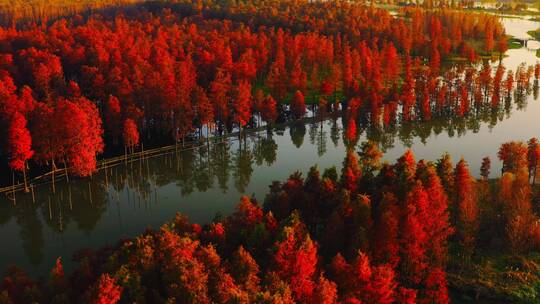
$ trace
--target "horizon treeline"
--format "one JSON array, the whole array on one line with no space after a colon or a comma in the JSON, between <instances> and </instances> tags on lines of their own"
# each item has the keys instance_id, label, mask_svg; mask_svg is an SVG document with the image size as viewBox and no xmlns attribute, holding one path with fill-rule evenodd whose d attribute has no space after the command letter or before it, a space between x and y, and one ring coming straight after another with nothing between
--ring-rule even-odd
<instances>
[{"instance_id":1,"label":"horizon treeline","mask_svg":"<svg viewBox=\"0 0 540 304\"><path fill-rule=\"evenodd\" d=\"M25 26L31 24L47 24L47 22L56 20L63 17L68 17L79 14L84 14L92 11L118 8L122 8L129 5L142 3L146 0L79 0L75 1L71 0L0 0L0 25L7 27Z\"/></svg>"}]
</instances>

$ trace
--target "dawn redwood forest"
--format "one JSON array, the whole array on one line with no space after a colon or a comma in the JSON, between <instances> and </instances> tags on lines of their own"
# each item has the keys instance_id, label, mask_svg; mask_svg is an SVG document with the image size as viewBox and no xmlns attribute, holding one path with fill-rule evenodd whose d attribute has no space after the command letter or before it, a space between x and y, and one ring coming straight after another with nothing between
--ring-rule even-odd
<instances>
[{"instance_id":1,"label":"dawn redwood forest","mask_svg":"<svg viewBox=\"0 0 540 304\"><path fill-rule=\"evenodd\" d=\"M0 303L312 303L317 304L426 303L540 303L540 171L539 81L540 77L540 13L533 2L416 1L168 0L0 0L0 236L6 244L0 250Z\"/></svg>"}]
</instances>

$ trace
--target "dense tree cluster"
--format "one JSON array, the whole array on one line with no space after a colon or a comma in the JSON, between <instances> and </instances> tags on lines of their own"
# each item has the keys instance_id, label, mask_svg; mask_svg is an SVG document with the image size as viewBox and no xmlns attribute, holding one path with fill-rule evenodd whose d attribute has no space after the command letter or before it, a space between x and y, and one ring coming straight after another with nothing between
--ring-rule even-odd
<instances>
[{"instance_id":1,"label":"dense tree cluster","mask_svg":"<svg viewBox=\"0 0 540 304\"><path fill-rule=\"evenodd\" d=\"M0 58L0 123L5 133L0 144L11 168L25 175L30 164L58 169L68 167L72 175L87 176L95 171L96 157L107 147L113 149L122 144L131 151L140 143L178 142L201 135L205 129L208 135L256 126L262 121L271 124L277 121L303 118L308 108L319 113L350 107L354 120L362 114L378 125L382 114L385 125L397 120L428 119L445 110L451 109L464 116L473 108L469 100L485 101L492 95L492 104L497 105L503 93L510 95L515 82L502 82L500 72L493 77L487 65L481 72L474 68L453 70L439 78L440 60L459 54L469 40L505 39L501 24L495 16L447 11L404 10L404 18L395 18L384 10L352 3L288 2L250 3L222 7L216 2L201 3L185 2L144 4L128 15L119 10L114 13L62 19L49 26L1 29ZM516 75L516 83L529 89L530 69ZM473 50L467 53L472 61L477 57ZM351 135L354 124L350 122Z\"/></svg>"},{"instance_id":2,"label":"dense tree cluster","mask_svg":"<svg viewBox=\"0 0 540 304\"><path fill-rule=\"evenodd\" d=\"M409 150L393 164L381 163L382 154L374 143L364 142L358 152L349 149L340 172L331 167L322 174L313 166L305 178L299 173L295 173L282 183L273 182L261 208L254 198L243 197L232 215L203 226L189 223L186 217L178 214L172 222L132 240L122 241L115 247L94 253L83 252L75 257L81 265L72 275L64 274L60 258L51 272L48 282L35 283L17 269L9 270L1 285L0 299L9 302L72 302L80 300L96 303L168 302L191 303L449 303L449 286L457 287L452 276L474 266L474 258L484 250L495 250L522 254L540 248L538 218L532 208L529 168L536 169L537 139L531 139L528 144L512 142L502 145L499 154L505 168L503 176L490 185L486 179L476 180L471 176L466 162L462 159L454 166L447 154L436 162L417 161ZM489 175L490 161L486 158L481 169ZM454 244L459 244L452 252L449 248ZM495 239L503 241L485 245Z\"/></svg>"}]
</instances>

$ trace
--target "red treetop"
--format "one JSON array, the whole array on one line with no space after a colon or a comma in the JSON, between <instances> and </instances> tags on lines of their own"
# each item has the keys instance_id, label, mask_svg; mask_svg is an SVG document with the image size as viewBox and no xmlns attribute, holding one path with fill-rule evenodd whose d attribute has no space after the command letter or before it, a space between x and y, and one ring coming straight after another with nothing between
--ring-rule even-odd
<instances>
[{"instance_id":1,"label":"red treetop","mask_svg":"<svg viewBox=\"0 0 540 304\"><path fill-rule=\"evenodd\" d=\"M260 281L259 276L258 278L259 267L257 263L253 258L249 252L245 250L243 246L240 246L239 248L233 255L231 267L231 273L236 283L243 286L248 290L258 290Z\"/></svg>"},{"instance_id":2,"label":"red treetop","mask_svg":"<svg viewBox=\"0 0 540 304\"><path fill-rule=\"evenodd\" d=\"M116 284L116 279L112 278L107 274L103 274L99 279L97 286L94 287L90 296L90 303L95 304L113 304L117 303L120 299L122 291L122 287Z\"/></svg>"},{"instance_id":3,"label":"red treetop","mask_svg":"<svg viewBox=\"0 0 540 304\"><path fill-rule=\"evenodd\" d=\"M104 114L105 118L105 123L108 131L116 141L120 135L121 129L120 125L121 121L120 119L121 111L120 101L114 95L110 95L105 106Z\"/></svg>"},{"instance_id":4,"label":"red treetop","mask_svg":"<svg viewBox=\"0 0 540 304\"><path fill-rule=\"evenodd\" d=\"M419 182L418 182L408 194L403 211L404 216L402 225L401 254L402 258L400 262L401 274L404 280L412 284L419 284L422 279L423 273L427 266L426 248L430 241L427 234L425 219L427 215L427 208L429 203L427 193Z\"/></svg>"},{"instance_id":5,"label":"red treetop","mask_svg":"<svg viewBox=\"0 0 540 304\"><path fill-rule=\"evenodd\" d=\"M311 303L316 304L333 304L337 303L337 285L333 282L328 280L321 274L317 283L317 287L315 289Z\"/></svg>"},{"instance_id":6,"label":"red treetop","mask_svg":"<svg viewBox=\"0 0 540 304\"><path fill-rule=\"evenodd\" d=\"M282 240L276 244L276 252L274 256L277 273L282 279L289 282L292 291L297 301L304 302L311 298L315 287L314 276L317 269L317 247L308 235L302 236L300 231L293 226L284 227Z\"/></svg>"},{"instance_id":7,"label":"red treetop","mask_svg":"<svg viewBox=\"0 0 540 304\"><path fill-rule=\"evenodd\" d=\"M272 96L268 95L260 106L260 110L262 119L268 123L272 123L276 120L278 115L276 105L277 107L277 103L275 100Z\"/></svg>"},{"instance_id":8,"label":"red treetop","mask_svg":"<svg viewBox=\"0 0 540 304\"><path fill-rule=\"evenodd\" d=\"M27 122L24 116L20 113L16 112L12 118L8 133L8 139L11 158L9 165L13 169L19 171L23 171L25 167L26 161L31 158L34 152L31 150L32 140L30 133L26 127Z\"/></svg>"},{"instance_id":9,"label":"red treetop","mask_svg":"<svg viewBox=\"0 0 540 304\"><path fill-rule=\"evenodd\" d=\"M136 124L132 119L128 118L124 123L123 137L125 146L130 147L130 148L135 146L139 144L139 133Z\"/></svg>"},{"instance_id":10,"label":"red treetop","mask_svg":"<svg viewBox=\"0 0 540 304\"><path fill-rule=\"evenodd\" d=\"M356 140L357 136L357 127L356 123L354 119L349 119L348 125L347 126L346 137L348 141L352 143L353 142Z\"/></svg>"},{"instance_id":11,"label":"red treetop","mask_svg":"<svg viewBox=\"0 0 540 304\"><path fill-rule=\"evenodd\" d=\"M466 251L470 254L474 249L476 238L476 234L478 227L478 208L476 198L474 193L475 189L474 179L470 174L467 163L462 158L455 167L455 180L456 202L458 209L458 218L457 229L460 242Z\"/></svg>"},{"instance_id":12,"label":"red treetop","mask_svg":"<svg viewBox=\"0 0 540 304\"><path fill-rule=\"evenodd\" d=\"M290 105L293 115L297 118L301 118L305 115L306 109L305 100L304 96L301 91L296 91Z\"/></svg>"},{"instance_id":13,"label":"red treetop","mask_svg":"<svg viewBox=\"0 0 540 304\"><path fill-rule=\"evenodd\" d=\"M352 264L347 263L339 253L332 261L332 268L336 281L341 288L346 299L346 303L394 303L395 299L394 290L396 286L395 278L395 274L391 267L387 265L375 266L372 265L367 255L359 251L358 255Z\"/></svg>"},{"instance_id":14,"label":"red treetop","mask_svg":"<svg viewBox=\"0 0 540 304\"><path fill-rule=\"evenodd\" d=\"M251 85L246 81L241 81L238 86L237 91L237 95L234 103L235 117L240 127L244 127L248 122L251 116L251 108L252 104L251 99Z\"/></svg>"},{"instance_id":15,"label":"red treetop","mask_svg":"<svg viewBox=\"0 0 540 304\"><path fill-rule=\"evenodd\" d=\"M64 277L64 273L61 257L58 257L56 261L55 265L51 271L51 277L54 279L60 279Z\"/></svg>"}]
</instances>

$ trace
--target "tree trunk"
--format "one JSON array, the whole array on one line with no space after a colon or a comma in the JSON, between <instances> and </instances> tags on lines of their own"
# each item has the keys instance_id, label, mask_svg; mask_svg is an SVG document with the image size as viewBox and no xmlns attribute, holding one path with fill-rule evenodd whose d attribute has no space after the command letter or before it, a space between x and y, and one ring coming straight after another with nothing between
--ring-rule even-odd
<instances>
[{"instance_id":1,"label":"tree trunk","mask_svg":"<svg viewBox=\"0 0 540 304\"><path fill-rule=\"evenodd\" d=\"M109 188L108 181L108 176L107 167L105 167L105 182L107 190Z\"/></svg>"},{"instance_id":2,"label":"tree trunk","mask_svg":"<svg viewBox=\"0 0 540 304\"><path fill-rule=\"evenodd\" d=\"M26 162L23 166L23 173L24 185L24 189L25 193L28 193L29 191L27 182L26 169Z\"/></svg>"},{"instance_id":3,"label":"tree trunk","mask_svg":"<svg viewBox=\"0 0 540 304\"><path fill-rule=\"evenodd\" d=\"M239 141L243 140L242 139L242 127L243 126L239 125Z\"/></svg>"},{"instance_id":4,"label":"tree trunk","mask_svg":"<svg viewBox=\"0 0 540 304\"><path fill-rule=\"evenodd\" d=\"M64 167L67 181L69 184L69 180L68 167L67 162L64 157Z\"/></svg>"},{"instance_id":5,"label":"tree trunk","mask_svg":"<svg viewBox=\"0 0 540 304\"><path fill-rule=\"evenodd\" d=\"M14 206L16 205L16 201L15 186L15 174L13 170L12 171L12 188L13 202Z\"/></svg>"},{"instance_id":6,"label":"tree trunk","mask_svg":"<svg viewBox=\"0 0 540 304\"><path fill-rule=\"evenodd\" d=\"M89 194L90 204L93 205L92 194L91 185L92 184L88 183L89 190Z\"/></svg>"},{"instance_id":7,"label":"tree trunk","mask_svg":"<svg viewBox=\"0 0 540 304\"><path fill-rule=\"evenodd\" d=\"M207 137L206 139L208 148L210 147L210 125L207 125L207 134L206 138Z\"/></svg>"},{"instance_id":8,"label":"tree trunk","mask_svg":"<svg viewBox=\"0 0 540 304\"><path fill-rule=\"evenodd\" d=\"M537 171L537 166L539 165L535 165L534 169L533 169L532 184L534 185L535 183Z\"/></svg>"},{"instance_id":9,"label":"tree trunk","mask_svg":"<svg viewBox=\"0 0 540 304\"><path fill-rule=\"evenodd\" d=\"M54 159L52 159L52 165L51 163L52 169L52 182L53 194L55 194L55 175L56 167Z\"/></svg>"}]
</instances>

